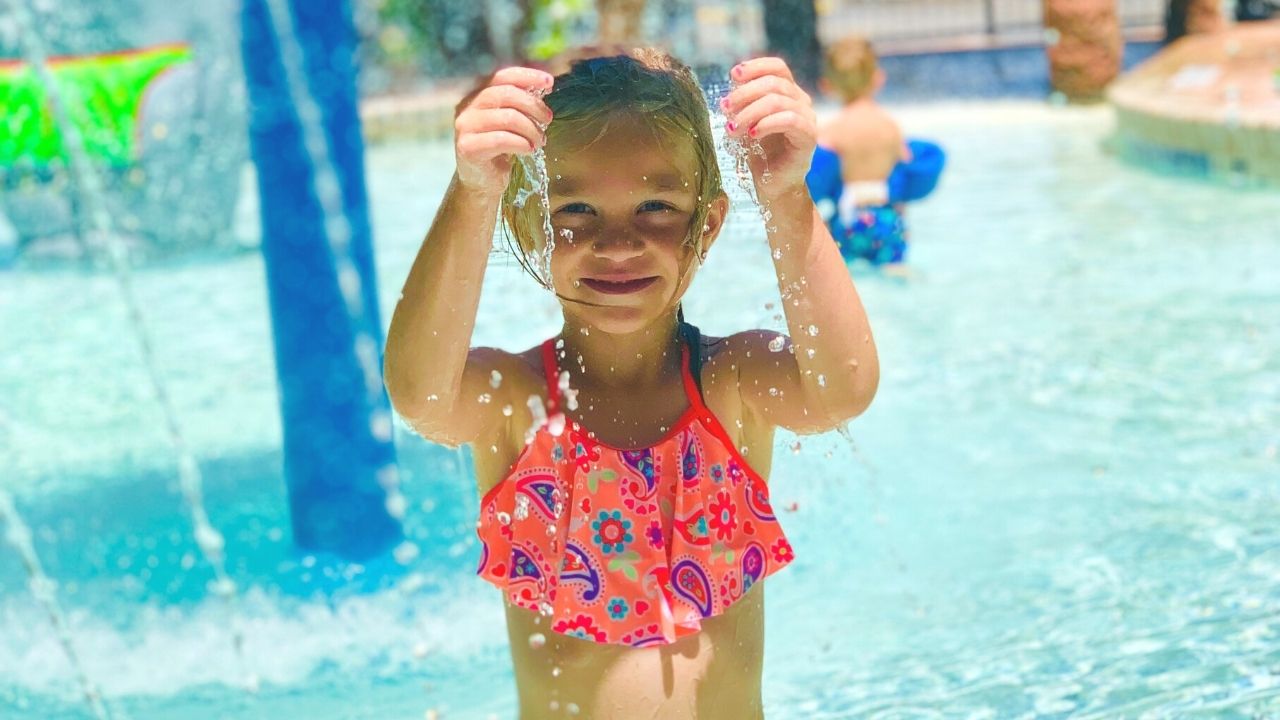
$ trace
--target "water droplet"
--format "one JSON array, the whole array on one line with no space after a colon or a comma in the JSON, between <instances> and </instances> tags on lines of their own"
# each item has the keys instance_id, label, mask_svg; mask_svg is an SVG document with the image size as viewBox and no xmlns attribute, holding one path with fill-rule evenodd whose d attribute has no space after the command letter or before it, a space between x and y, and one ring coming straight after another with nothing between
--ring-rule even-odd
<instances>
[{"instance_id":1,"label":"water droplet","mask_svg":"<svg viewBox=\"0 0 1280 720\"><path fill-rule=\"evenodd\" d=\"M799 454L801 451L801 442L797 440L791 444L790 448L793 454Z\"/></svg>"},{"instance_id":2,"label":"water droplet","mask_svg":"<svg viewBox=\"0 0 1280 720\"><path fill-rule=\"evenodd\" d=\"M512 405L508 404L503 406L502 411L502 415L509 417L513 414L513 410Z\"/></svg>"},{"instance_id":3,"label":"water droplet","mask_svg":"<svg viewBox=\"0 0 1280 720\"><path fill-rule=\"evenodd\" d=\"M556 413L547 420L547 427L550 434L554 437L558 437L562 435L565 428L565 415L562 413Z\"/></svg>"},{"instance_id":4,"label":"water droplet","mask_svg":"<svg viewBox=\"0 0 1280 720\"><path fill-rule=\"evenodd\" d=\"M482 404L487 404L491 402L491 395L488 393L483 393L478 396L478 402Z\"/></svg>"},{"instance_id":5,"label":"water droplet","mask_svg":"<svg viewBox=\"0 0 1280 720\"><path fill-rule=\"evenodd\" d=\"M496 389L500 387L502 380L502 376L500 372L496 370L492 370L490 377L490 384L492 388Z\"/></svg>"},{"instance_id":6,"label":"water droplet","mask_svg":"<svg viewBox=\"0 0 1280 720\"><path fill-rule=\"evenodd\" d=\"M529 636L529 645L531 649L540 649L546 644L546 637L541 633L534 633Z\"/></svg>"},{"instance_id":7,"label":"water droplet","mask_svg":"<svg viewBox=\"0 0 1280 720\"><path fill-rule=\"evenodd\" d=\"M807 331L810 336L817 336L819 333L819 328L815 325L808 325Z\"/></svg>"},{"instance_id":8,"label":"water droplet","mask_svg":"<svg viewBox=\"0 0 1280 720\"><path fill-rule=\"evenodd\" d=\"M206 555L219 555L223 550L225 543L222 535L210 525L201 521L196 526L194 532L195 539L199 547L203 550Z\"/></svg>"},{"instance_id":9,"label":"water droplet","mask_svg":"<svg viewBox=\"0 0 1280 720\"><path fill-rule=\"evenodd\" d=\"M785 338L781 334L772 338L768 344L769 350L773 352L779 352L785 347Z\"/></svg>"},{"instance_id":10,"label":"water droplet","mask_svg":"<svg viewBox=\"0 0 1280 720\"><path fill-rule=\"evenodd\" d=\"M572 702L566 703L566 710L569 715L578 715L580 711L579 706Z\"/></svg>"},{"instance_id":11,"label":"water droplet","mask_svg":"<svg viewBox=\"0 0 1280 720\"><path fill-rule=\"evenodd\" d=\"M806 350L806 354L809 359L813 359L816 354L815 348L809 348Z\"/></svg>"},{"instance_id":12,"label":"water droplet","mask_svg":"<svg viewBox=\"0 0 1280 720\"><path fill-rule=\"evenodd\" d=\"M780 394L778 389L775 387L770 387L769 392L770 396L776 397Z\"/></svg>"},{"instance_id":13,"label":"water droplet","mask_svg":"<svg viewBox=\"0 0 1280 720\"><path fill-rule=\"evenodd\" d=\"M420 548L413 542L406 540L396 546L392 553L394 558L400 565L408 565L419 556Z\"/></svg>"},{"instance_id":14,"label":"water droplet","mask_svg":"<svg viewBox=\"0 0 1280 720\"><path fill-rule=\"evenodd\" d=\"M551 675L554 677L559 677L563 670L557 666L552 668Z\"/></svg>"},{"instance_id":15,"label":"water droplet","mask_svg":"<svg viewBox=\"0 0 1280 720\"><path fill-rule=\"evenodd\" d=\"M780 260L782 257L782 251L778 248L774 248L772 252L772 256L774 260Z\"/></svg>"},{"instance_id":16,"label":"water droplet","mask_svg":"<svg viewBox=\"0 0 1280 720\"><path fill-rule=\"evenodd\" d=\"M554 614L554 609L550 602L544 601L539 602L539 613L544 616L549 617Z\"/></svg>"},{"instance_id":17,"label":"water droplet","mask_svg":"<svg viewBox=\"0 0 1280 720\"><path fill-rule=\"evenodd\" d=\"M825 376L822 374L818 374L817 379L818 384L821 388L826 386Z\"/></svg>"},{"instance_id":18,"label":"water droplet","mask_svg":"<svg viewBox=\"0 0 1280 720\"><path fill-rule=\"evenodd\" d=\"M499 523L503 525L509 525L511 521L511 517L510 514L504 511L500 511L496 513L496 517Z\"/></svg>"}]
</instances>

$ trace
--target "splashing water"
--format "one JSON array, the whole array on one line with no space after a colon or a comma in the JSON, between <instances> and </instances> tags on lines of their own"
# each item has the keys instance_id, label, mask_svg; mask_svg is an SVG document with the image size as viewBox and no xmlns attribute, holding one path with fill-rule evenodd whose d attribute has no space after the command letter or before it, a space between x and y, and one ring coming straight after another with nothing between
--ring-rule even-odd
<instances>
[{"instance_id":1,"label":"splashing water","mask_svg":"<svg viewBox=\"0 0 1280 720\"><path fill-rule=\"evenodd\" d=\"M740 138L731 136L725 133L721 145L722 149L733 161L733 168L739 189L754 203L758 203L749 164L749 157L760 144L754 139L746 143ZM720 110L720 100L731 92L736 86L736 82L725 83L712 83L707 86L708 106L714 109L711 121L714 127L723 127L730 118ZM759 154L763 154L762 147Z\"/></svg>"},{"instance_id":2,"label":"splashing water","mask_svg":"<svg viewBox=\"0 0 1280 720\"><path fill-rule=\"evenodd\" d=\"M84 665L75 648L67 623L65 614L57 598L57 583L48 577L34 549L31 530L19 515L10 495L0 489L0 524L8 527L4 537L18 553L29 578L30 594L43 606L60 644L74 672L82 693L94 716L99 720L108 720L112 717L102 700L101 693L85 673Z\"/></svg>"},{"instance_id":3,"label":"splashing water","mask_svg":"<svg viewBox=\"0 0 1280 720\"><path fill-rule=\"evenodd\" d=\"M524 438L526 446L532 443L538 430L548 423L548 419L542 398L537 395L530 395L527 401L527 405L532 415L532 421L530 427L526 430Z\"/></svg>"},{"instance_id":4,"label":"splashing water","mask_svg":"<svg viewBox=\"0 0 1280 720\"><path fill-rule=\"evenodd\" d=\"M550 180L547 168L545 148L539 147L530 154L517 156L526 177L533 184L527 188L522 188L518 191L515 203L516 207L523 207L529 196L537 194L542 208L542 226L545 242L540 252L536 252L534 259L538 270L540 282L548 289L555 291L551 270L551 259L555 246L555 236L551 221L551 213L549 195L549 186ZM531 90L531 94L540 99L546 95L546 89ZM545 134L547 126L539 123L537 128Z\"/></svg>"}]
</instances>

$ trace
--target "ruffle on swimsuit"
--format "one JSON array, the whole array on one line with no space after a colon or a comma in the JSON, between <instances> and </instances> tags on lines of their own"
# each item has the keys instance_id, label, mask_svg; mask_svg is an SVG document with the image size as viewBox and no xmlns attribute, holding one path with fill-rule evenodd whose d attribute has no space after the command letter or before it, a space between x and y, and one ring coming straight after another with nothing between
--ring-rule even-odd
<instances>
[{"instance_id":1,"label":"ruffle on swimsuit","mask_svg":"<svg viewBox=\"0 0 1280 720\"><path fill-rule=\"evenodd\" d=\"M704 403L690 363L699 371L697 331L686 325L693 338L682 350L682 378L690 406L662 439L652 446L628 451L604 444L560 412L557 353L550 339L541 347L548 386L548 422L540 427L505 478L482 497L477 531L482 547L478 575L503 590L511 603L549 616L552 631L600 643L640 647L666 644L699 631L703 618L719 615L764 578L788 564L795 557L771 507L766 483L737 452L727 432Z\"/></svg>"}]
</instances>

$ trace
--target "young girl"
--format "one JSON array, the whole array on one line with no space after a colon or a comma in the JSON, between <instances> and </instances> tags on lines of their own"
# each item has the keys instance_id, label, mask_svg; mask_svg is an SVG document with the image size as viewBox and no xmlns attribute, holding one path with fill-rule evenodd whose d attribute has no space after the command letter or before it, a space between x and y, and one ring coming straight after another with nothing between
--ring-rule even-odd
<instances>
[{"instance_id":1,"label":"young girl","mask_svg":"<svg viewBox=\"0 0 1280 720\"><path fill-rule=\"evenodd\" d=\"M405 284L390 327L385 360L387 386L397 412L428 440L473 446L480 502L481 577L502 588L522 718L762 718L763 578L792 560L792 551L769 505L767 485L775 427L815 433L834 428L868 407L877 386L879 366L867 319L841 257L808 195L803 179L815 146L815 122L810 100L778 58L753 59L731 69L734 89L722 103L729 135L761 146L750 158L758 199L771 210L768 234L789 328L796 341L762 330L709 339L684 322L679 302L722 227L728 206L717 167L708 110L692 71L663 53L641 50L628 55L580 60L558 78L529 68L505 68L461 106L456 121L457 171ZM553 244L548 279L564 309L560 334L521 353L469 347L496 217L500 214L535 271L548 244L539 196L529 196L525 157L545 148Z\"/></svg>"}]
</instances>

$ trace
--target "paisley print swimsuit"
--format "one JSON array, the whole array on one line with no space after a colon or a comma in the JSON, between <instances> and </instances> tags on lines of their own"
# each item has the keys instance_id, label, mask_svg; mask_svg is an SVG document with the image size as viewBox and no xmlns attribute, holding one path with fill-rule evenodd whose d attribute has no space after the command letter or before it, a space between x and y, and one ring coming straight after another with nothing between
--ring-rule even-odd
<instances>
[{"instance_id":1,"label":"paisley print swimsuit","mask_svg":"<svg viewBox=\"0 0 1280 720\"><path fill-rule=\"evenodd\" d=\"M743 460L725 429L703 402L698 380L700 365L697 330L685 324L681 331L688 341L682 348L682 379L690 406L664 437L652 446L634 449L613 448L564 415L559 400L561 386L555 347L551 339L541 346L548 388L547 421L538 429L507 475L481 498L477 533L482 544L478 575L501 589L512 604L547 615L553 631L595 642L639 647L669 643L700 630L702 619L721 614L760 581L793 560L792 549L772 511L766 482Z\"/></svg>"}]
</instances>

